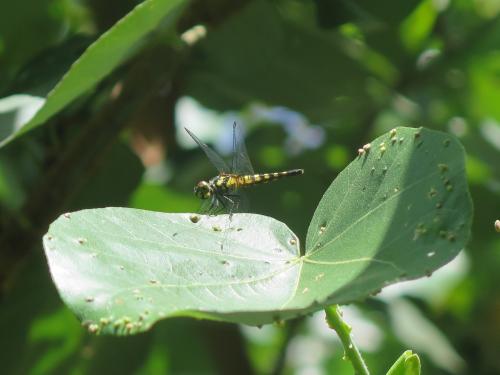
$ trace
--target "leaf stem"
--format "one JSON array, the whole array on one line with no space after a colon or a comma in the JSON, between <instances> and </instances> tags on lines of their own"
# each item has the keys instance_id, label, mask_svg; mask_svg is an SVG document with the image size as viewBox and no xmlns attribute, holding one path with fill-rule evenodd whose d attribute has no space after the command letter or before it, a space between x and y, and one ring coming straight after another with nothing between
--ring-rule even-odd
<instances>
[{"instance_id":1,"label":"leaf stem","mask_svg":"<svg viewBox=\"0 0 500 375\"><path fill-rule=\"evenodd\" d=\"M351 362L356 374L361 375L369 375L369 371L358 349L353 341L350 333L352 329L342 318L342 313L338 305L332 305L325 309L327 323L329 327L335 330L339 337L344 347L345 355Z\"/></svg>"}]
</instances>

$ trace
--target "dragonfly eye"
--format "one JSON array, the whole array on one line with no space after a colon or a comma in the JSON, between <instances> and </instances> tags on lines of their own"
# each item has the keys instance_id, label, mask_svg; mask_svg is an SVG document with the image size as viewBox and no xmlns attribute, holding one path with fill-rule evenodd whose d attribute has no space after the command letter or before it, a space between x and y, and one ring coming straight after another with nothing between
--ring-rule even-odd
<instances>
[{"instance_id":1,"label":"dragonfly eye","mask_svg":"<svg viewBox=\"0 0 500 375\"><path fill-rule=\"evenodd\" d=\"M204 181L200 181L194 188L194 192L197 197L201 199L208 199L212 194L212 190L208 182Z\"/></svg>"}]
</instances>

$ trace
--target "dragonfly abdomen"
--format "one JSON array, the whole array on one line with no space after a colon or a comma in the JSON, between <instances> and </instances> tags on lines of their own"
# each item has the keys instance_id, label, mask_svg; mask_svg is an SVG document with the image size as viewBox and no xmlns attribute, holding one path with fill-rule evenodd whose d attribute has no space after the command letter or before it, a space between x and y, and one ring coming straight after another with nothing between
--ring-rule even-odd
<instances>
[{"instance_id":1,"label":"dragonfly abdomen","mask_svg":"<svg viewBox=\"0 0 500 375\"><path fill-rule=\"evenodd\" d=\"M302 175L305 171L302 169L295 169L291 170L278 172L268 173L249 175L245 175L237 176L237 185L242 187L247 186L251 186L256 184L265 183L277 180L286 177Z\"/></svg>"}]
</instances>

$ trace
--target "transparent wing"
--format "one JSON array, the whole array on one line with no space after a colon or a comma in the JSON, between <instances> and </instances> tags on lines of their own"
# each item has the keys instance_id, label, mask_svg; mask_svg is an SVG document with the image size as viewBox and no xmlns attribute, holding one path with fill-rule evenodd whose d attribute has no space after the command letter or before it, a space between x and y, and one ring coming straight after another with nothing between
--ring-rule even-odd
<instances>
[{"instance_id":1,"label":"transparent wing","mask_svg":"<svg viewBox=\"0 0 500 375\"><path fill-rule=\"evenodd\" d=\"M231 172L229 167L219 154L218 154L207 145L204 143L189 130L190 129L184 128L191 137L205 153L211 162L217 169L221 173L227 174Z\"/></svg>"},{"instance_id":2,"label":"transparent wing","mask_svg":"<svg viewBox=\"0 0 500 375\"><path fill-rule=\"evenodd\" d=\"M202 201L198 212L201 214L212 215L214 215L218 213L217 211L221 211L220 210L216 205L214 200L218 198L210 198L212 199L207 199Z\"/></svg>"},{"instance_id":3,"label":"transparent wing","mask_svg":"<svg viewBox=\"0 0 500 375\"><path fill-rule=\"evenodd\" d=\"M250 174L255 174L250 160L247 151L245 144L243 135L240 129L234 121L233 126L233 147L232 168L231 172L235 174L243 175Z\"/></svg>"}]
</instances>

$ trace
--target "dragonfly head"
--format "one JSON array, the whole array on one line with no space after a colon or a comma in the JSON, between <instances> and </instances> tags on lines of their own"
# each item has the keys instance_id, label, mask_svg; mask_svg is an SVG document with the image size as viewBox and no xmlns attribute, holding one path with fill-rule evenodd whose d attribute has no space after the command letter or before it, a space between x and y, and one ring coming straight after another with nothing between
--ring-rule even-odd
<instances>
[{"instance_id":1,"label":"dragonfly head","mask_svg":"<svg viewBox=\"0 0 500 375\"><path fill-rule=\"evenodd\" d=\"M213 192L213 190L209 183L206 181L201 181L196 184L196 185L194 189L194 193L198 198L203 199L207 199L211 197Z\"/></svg>"}]
</instances>

